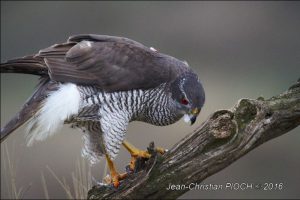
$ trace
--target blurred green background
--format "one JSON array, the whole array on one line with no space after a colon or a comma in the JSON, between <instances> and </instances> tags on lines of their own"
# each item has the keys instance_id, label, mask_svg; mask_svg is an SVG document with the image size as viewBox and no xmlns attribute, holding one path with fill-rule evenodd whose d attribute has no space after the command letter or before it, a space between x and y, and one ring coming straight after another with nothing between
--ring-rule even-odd
<instances>
[{"instance_id":1,"label":"blurred green background","mask_svg":"<svg viewBox=\"0 0 300 200\"><path fill-rule=\"evenodd\" d=\"M193 69L197 71L206 91L206 103L198 121L191 128L182 121L167 127L157 127L139 122L131 122L126 138L138 147L145 148L152 140L157 145L169 148L206 119L214 110L232 107L241 98L256 98L260 96L268 98L285 90L300 77L300 2L270 2L226 1L198 2L88 2L60 2L56 1L50 2L5 2L1 1L1 61L34 53L55 43L64 42L71 35L82 33L90 33L122 36L130 38L157 49L162 52L187 61ZM186 192L181 198L300 198L299 154L300 128L298 127L288 134L270 141L251 152L227 168L205 180L205 184L246 183L284 183L284 188L280 191L247 190L195 191ZM22 198L45 198L41 180L41 171L45 174L50 198L66 198L65 192L45 167L49 166L59 177L63 177L72 186L71 176L76 160L81 159L82 133L65 128L47 141L38 143L30 148L26 147L24 136L25 125L12 134L4 143L8 146L12 159L16 164L16 186L25 188L30 185ZM34 90L38 78L30 75L10 74L1 74L1 128L15 114ZM11 181L4 178L8 173L3 166L4 147L1 143L1 198L10 198L7 186ZM117 167L121 172L131 157L123 148L116 160ZM97 180L101 180L103 176L104 160L92 168L92 174Z\"/></svg>"}]
</instances>

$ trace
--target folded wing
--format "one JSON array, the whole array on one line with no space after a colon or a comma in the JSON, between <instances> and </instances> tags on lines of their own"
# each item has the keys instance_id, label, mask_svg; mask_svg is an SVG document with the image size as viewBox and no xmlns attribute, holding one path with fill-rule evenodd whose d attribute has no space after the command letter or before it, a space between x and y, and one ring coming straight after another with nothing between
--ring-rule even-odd
<instances>
[{"instance_id":1,"label":"folded wing","mask_svg":"<svg viewBox=\"0 0 300 200\"><path fill-rule=\"evenodd\" d=\"M61 82L69 82L84 85L93 85L108 92L136 89L144 89L153 88L163 83L171 81L183 72L189 70L184 62L178 60L170 56L154 51L147 47L135 41L125 38L109 36L93 35L78 35L69 38L67 43L52 46L39 52L38 57L44 58L46 64L49 69L50 79Z\"/></svg>"}]
</instances>

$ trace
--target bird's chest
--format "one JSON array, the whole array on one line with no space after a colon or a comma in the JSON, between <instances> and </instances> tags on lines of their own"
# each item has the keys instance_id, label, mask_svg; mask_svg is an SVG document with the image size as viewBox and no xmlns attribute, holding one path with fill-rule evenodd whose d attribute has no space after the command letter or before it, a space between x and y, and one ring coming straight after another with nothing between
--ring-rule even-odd
<instances>
[{"instance_id":1,"label":"bird's chest","mask_svg":"<svg viewBox=\"0 0 300 200\"><path fill-rule=\"evenodd\" d=\"M164 126L175 123L176 122L182 117L182 114L178 113L171 103L168 96L166 96L162 95L155 99L155 101L150 104L146 104L146 106L144 110L143 111L142 116L137 120L142 121L155 125L160 126Z\"/></svg>"},{"instance_id":2,"label":"bird's chest","mask_svg":"<svg viewBox=\"0 0 300 200\"><path fill-rule=\"evenodd\" d=\"M161 108L163 109L155 110L150 110L145 114L143 119L140 121L142 121L155 125L160 126L164 126L172 124L178 121L182 116L183 115L177 114L165 108Z\"/></svg>"},{"instance_id":3,"label":"bird's chest","mask_svg":"<svg viewBox=\"0 0 300 200\"><path fill-rule=\"evenodd\" d=\"M111 122L115 122L119 120L124 121L128 120L131 121L141 121L149 123L154 125L163 126L168 125L174 123L179 120L183 116L177 112L170 102L170 97L166 94L162 88L155 88L157 89L145 91L141 90L135 90L113 93L104 93L98 92L95 94L89 95L84 98L84 105L82 111L78 116L83 120L90 120L101 119L105 121L105 119L109 120L109 125Z\"/></svg>"}]
</instances>

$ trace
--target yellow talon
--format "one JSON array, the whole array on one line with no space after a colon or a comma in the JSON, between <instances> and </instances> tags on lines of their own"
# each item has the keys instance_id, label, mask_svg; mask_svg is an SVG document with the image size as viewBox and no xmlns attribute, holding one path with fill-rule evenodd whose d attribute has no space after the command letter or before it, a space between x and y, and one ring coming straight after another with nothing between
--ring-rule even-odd
<instances>
[{"instance_id":1,"label":"yellow talon","mask_svg":"<svg viewBox=\"0 0 300 200\"><path fill-rule=\"evenodd\" d=\"M130 170L133 171L134 171L136 163L137 158L145 158L147 159L151 157L151 154L149 152L142 150L140 150L133 146L133 145L126 141L124 141L123 144L124 147L128 150L131 155L131 160L129 166ZM166 150L160 147L158 147L157 146L156 151L162 154L163 154L167 151Z\"/></svg>"},{"instance_id":2,"label":"yellow talon","mask_svg":"<svg viewBox=\"0 0 300 200\"><path fill-rule=\"evenodd\" d=\"M119 187L120 183L120 180L122 180L126 178L128 174L126 173L121 174L117 172L115 166L113 162L107 154L106 153L106 158L107 162L110 172L110 177L109 175L104 178L104 182L110 184L114 184L112 185L116 188ZM145 158L147 159L151 157L151 155L149 152L142 150L140 150L135 147L126 141L123 142L124 147L128 150L131 155L131 160L129 165L129 169L134 172L137 159L138 158ZM160 153L163 154L167 151L166 150L160 147L155 148L155 150Z\"/></svg>"},{"instance_id":3,"label":"yellow talon","mask_svg":"<svg viewBox=\"0 0 300 200\"><path fill-rule=\"evenodd\" d=\"M121 174L116 171L114 163L112 161L106 153L106 158L110 172L110 177L108 176L107 175L104 179L105 182L109 184L112 183L115 188L117 188L118 187L120 183L119 181L125 179L127 177L127 173L125 173Z\"/></svg>"}]
</instances>

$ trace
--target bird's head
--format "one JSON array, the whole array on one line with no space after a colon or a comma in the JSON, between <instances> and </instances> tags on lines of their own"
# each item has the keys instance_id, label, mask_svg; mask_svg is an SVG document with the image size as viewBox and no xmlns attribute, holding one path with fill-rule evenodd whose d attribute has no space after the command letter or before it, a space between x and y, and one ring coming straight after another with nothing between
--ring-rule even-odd
<instances>
[{"instance_id":1,"label":"bird's head","mask_svg":"<svg viewBox=\"0 0 300 200\"><path fill-rule=\"evenodd\" d=\"M188 72L190 73L185 73L174 80L171 85L171 97L175 103L176 107L176 109L184 115L184 121L191 124L191 125L194 124L204 104L205 100L205 94L204 89L197 75L192 72Z\"/></svg>"}]
</instances>

